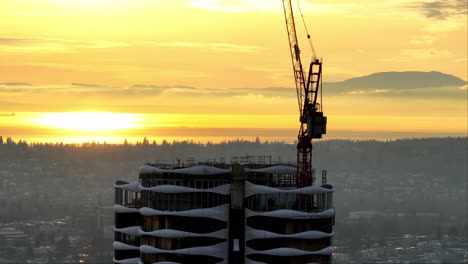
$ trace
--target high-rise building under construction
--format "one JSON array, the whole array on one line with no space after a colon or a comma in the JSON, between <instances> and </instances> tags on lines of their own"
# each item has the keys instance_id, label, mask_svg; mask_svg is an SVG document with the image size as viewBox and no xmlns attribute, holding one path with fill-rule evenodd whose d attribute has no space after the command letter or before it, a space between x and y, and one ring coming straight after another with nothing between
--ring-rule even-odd
<instances>
[{"instance_id":1,"label":"high-rise building under construction","mask_svg":"<svg viewBox=\"0 0 468 264\"><path fill-rule=\"evenodd\" d=\"M323 112L322 101L322 60L316 56L308 31L305 27L312 51L312 58L307 75L303 68L291 0L282 0L298 101L300 126L298 137L296 166L270 163L271 159L249 157L233 159L230 164L219 163L192 164L188 166L156 164L147 164L141 168L138 182L129 183L120 181L115 183L116 194L114 207L115 219L114 263L167 263L230 263L234 264L251 263L330 263L333 250L331 245L335 213L333 207L333 186L326 184L326 173L322 174L322 186L315 185L315 174L312 164L312 140L321 138L326 132L327 119Z\"/></svg>"},{"instance_id":2,"label":"high-rise building under construction","mask_svg":"<svg viewBox=\"0 0 468 264\"><path fill-rule=\"evenodd\" d=\"M333 196L333 187L327 184L324 176L321 186L314 185L298 188L296 180L297 167L285 164L273 164L265 157L233 158L230 164L217 163L194 164L183 166L179 165L149 164L142 166L140 170L139 181L131 183L119 181L115 182L115 226L114 263L248 263L330 263L333 250L331 245L334 221Z\"/></svg>"}]
</instances>

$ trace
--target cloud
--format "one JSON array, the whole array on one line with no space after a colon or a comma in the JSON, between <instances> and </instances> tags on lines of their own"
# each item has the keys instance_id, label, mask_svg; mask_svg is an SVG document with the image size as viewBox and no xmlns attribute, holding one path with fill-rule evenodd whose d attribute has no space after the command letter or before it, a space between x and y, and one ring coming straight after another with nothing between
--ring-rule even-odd
<instances>
[{"instance_id":1,"label":"cloud","mask_svg":"<svg viewBox=\"0 0 468 264\"><path fill-rule=\"evenodd\" d=\"M256 1L248 0L192 0L187 2L189 6L204 10L222 12L235 12L239 13L244 12L254 12L252 11L283 13L283 7L280 1L275 1L273 4L271 0L254 0ZM342 13L357 8L359 5L347 3L346 2L329 4L304 2L301 6L302 11L305 13L333 14ZM294 8L297 8L294 1Z\"/></svg>"},{"instance_id":2,"label":"cloud","mask_svg":"<svg viewBox=\"0 0 468 264\"><path fill-rule=\"evenodd\" d=\"M114 111L175 113L191 111L200 111L208 113L219 111L226 113L247 113L255 107L265 106L259 112L265 113L273 109L265 107L272 107L279 113L284 110L283 105L297 102L295 88L270 87L260 88L200 88L183 85L168 86L143 84L126 87L115 87L78 83L68 85L0 85L0 111L5 112L17 112L24 108L30 111L73 111L86 109ZM420 99L433 98L444 98L450 100L464 100L466 93L466 82L454 76L435 72L385 72L351 79L336 83L323 83L324 96L330 96L338 98L371 97L388 98L415 98Z\"/></svg>"},{"instance_id":3,"label":"cloud","mask_svg":"<svg viewBox=\"0 0 468 264\"><path fill-rule=\"evenodd\" d=\"M0 113L0 117L14 117L17 115L15 113L11 113L7 114Z\"/></svg>"},{"instance_id":4,"label":"cloud","mask_svg":"<svg viewBox=\"0 0 468 264\"><path fill-rule=\"evenodd\" d=\"M266 48L258 46L250 45L242 45L226 43L209 43L187 42L173 42L165 43L151 42L148 44L155 46L170 47L193 48L204 49L213 51L218 52L230 52L251 53L266 50Z\"/></svg>"},{"instance_id":5,"label":"cloud","mask_svg":"<svg viewBox=\"0 0 468 264\"><path fill-rule=\"evenodd\" d=\"M65 10L67 11L61 10L32 10L26 11L28 10L22 11L16 11L12 10L8 11L2 10L0 11L3 15L16 16L24 16L29 17L34 16L38 17L53 16L76 16L82 14L82 13L76 10L75 11L71 10Z\"/></svg>"},{"instance_id":6,"label":"cloud","mask_svg":"<svg viewBox=\"0 0 468 264\"><path fill-rule=\"evenodd\" d=\"M466 33L466 17L461 16L456 18L451 19L441 20L433 21L435 20L429 20L425 28L424 28L426 32L433 33L439 33L455 31L459 30L463 33Z\"/></svg>"},{"instance_id":7,"label":"cloud","mask_svg":"<svg viewBox=\"0 0 468 264\"><path fill-rule=\"evenodd\" d=\"M288 102L294 103L296 99L296 91L292 88L239 88L217 89L198 88L186 86L138 85L127 87L83 86L70 85L35 85L31 86L0 86L0 111L7 112L16 112L25 111L29 112L40 111L79 111L90 110L94 111L129 112L135 113L144 112L167 113L186 113L197 112L210 114L215 113L250 113L253 106L266 105L277 105L274 110L264 107L257 111L262 114L270 113L281 114L283 111L282 107Z\"/></svg>"},{"instance_id":8,"label":"cloud","mask_svg":"<svg viewBox=\"0 0 468 264\"><path fill-rule=\"evenodd\" d=\"M324 72L324 80L325 82L330 79L346 79L351 78L357 76L361 76L364 74L363 73L351 68L342 67L328 66L326 68L326 72Z\"/></svg>"},{"instance_id":9,"label":"cloud","mask_svg":"<svg viewBox=\"0 0 468 264\"><path fill-rule=\"evenodd\" d=\"M77 103L89 100L98 102L103 99L112 97L117 102L137 102L141 100L155 100L160 103L170 99L199 100L198 98L205 100L231 99L235 100L243 98L267 100L296 99L296 90L292 88L269 87L267 88L240 88L218 89L208 89L183 86L164 86L138 85L126 88L94 86L74 86L46 86L18 87L2 88L0 91L0 96L23 98L29 98L33 100L44 97L51 98L75 98ZM324 83L323 88L325 96L367 96L398 97L427 98L431 97L460 98L462 92L466 92L466 86L457 87L453 86L441 87L408 88L404 89L399 87L391 88L368 88L350 87L343 83Z\"/></svg>"},{"instance_id":10,"label":"cloud","mask_svg":"<svg viewBox=\"0 0 468 264\"><path fill-rule=\"evenodd\" d=\"M442 87L408 88L406 89L400 89L396 88L392 89L363 89L355 88L347 89L345 86L338 89L335 87L329 87L324 83L324 96L337 96L351 98L354 96L373 97L388 98L400 98L425 99L437 99L462 100L466 94L466 86L456 87L452 86Z\"/></svg>"},{"instance_id":11,"label":"cloud","mask_svg":"<svg viewBox=\"0 0 468 264\"><path fill-rule=\"evenodd\" d=\"M32 84L23 82L8 82L4 83L0 83L0 86L32 86Z\"/></svg>"},{"instance_id":12,"label":"cloud","mask_svg":"<svg viewBox=\"0 0 468 264\"><path fill-rule=\"evenodd\" d=\"M75 50L82 49L104 49L111 48L126 47L130 45L128 43L107 41L80 41L57 39L33 38L0 38L0 52L21 52L32 53L53 52L57 52L61 53L66 52L71 52Z\"/></svg>"},{"instance_id":13,"label":"cloud","mask_svg":"<svg viewBox=\"0 0 468 264\"><path fill-rule=\"evenodd\" d=\"M259 72L270 73L281 72L285 72L284 69L279 69L263 67L246 67L245 69L249 71Z\"/></svg>"},{"instance_id":14,"label":"cloud","mask_svg":"<svg viewBox=\"0 0 468 264\"><path fill-rule=\"evenodd\" d=\"M411 49L401 50L399 56L387 58L380 59L380 61L387 62L413 62L417 60L421 61L422 60L429 60L446 59L453 58L455 55L451 51L447 50L439 49L431 47L432 48L427 48Z\"/></svg>"},{"instance_id":15,"label":"cloud","mask_svg":"<svg viewBox=\"0 0 468 264\"><path fill-rule=\"evenodd\" d=\"M209 43L187 42L169 42L165 43L161 42L132 42L96 41L81 41L58 39L32 38L0 38L0 52L12 52L35 53L51 53L49 52L64 53L75 52L84 49L105 49L114 48L137 47L145 46L162 47L191 48L202 49L214 52L227 52L252 53L267 50L267 48L253 45L243 45L228 43Z\"/></svg>"},{"instance_id":16,"label":"cloud","mask_svg":"<svg viewBox=\"0 0 468 264\"><path fill-rule=\"evenodd\" d=\"M425 48L421 49L413 49L403 50L399 53L405 58L423 60L428 59L432 59L449 58L453 56L453 53L447 50L441 50L434 48Z\"/></svg>"},{"instance_id":17,"label":"cloud","mask_svg":"<svg viewBox=\"0 0 468 264\"><path fill-rule=\"evenodd\" d=\"M435 0L437 1L422 2L418 2L414 4L409 6L411 8L418 11L425 16L431 19L439 20L443 20L448 19L454 17L463 16L467 16L467 4L466 0Z\"/></svg>"},{"instance_id":18,"label":"cloud","mask_svg":"<svg viewBox=\"0 0 468 264\"><path fill-rule=\"evenodd\" d=\"M103 87L105 86L94 84L78 83L72 83L71 86L76 87L87 87L92 88Z\"/></svg>"},{"instance_id":19,"label":"cloud","mask_svg":"<svg viewBox=\"0 0 468 264\"><path fill-rule=\"evenodd\" d=\"M437 39L436 37L429 35L424 35L422 36L416 36L412 38L411 38L409 43L413 45L430 45L434 43Z\"/></svg>"},{"instance_id":20,"label":"cloud","mask_svg":"<svg viewBox=\"0 0 468 264\"><path fill-rule=\"evenodd\" d=\"M385 89L376 89L374 90L358 90L349 92L348 94L357 95L368 95L377 94L388 93L392 91L393 90Z\"/></svg>"},{"instance_id":21,"label":"cloud","mask_svg":"<svg viewBox=\"0 0 468 264\"><path fill-rule=\"evenodd\" d=\"M228 1L224 0L195 0L191 1L188 5L201 9L213 11L228 12L246 12L255 10L259 7L258 3L259 1L237 0L232 0Z\"/></svg>"},{"instance_id":22,"label":"cloud","mask_svg":"<svg viewBox=\"0 0 468 264\"><path fill-rule=\"evenodd\" d=\"M199 96L208 97L224 97L228 98L248 95L253 96L257 96L265 98L277 98L296 97L295 90L290 88L269 87L265 88L236 88L218 89L198 88L187 86L169 86L147 85L135 85L125 91L128 93L141 94L143 93L148 95L163 94L167 96L189 97L190 96L201 97Z\"/></svg>"},{"instance_id":23,"label":"cloud","mask_svg":"<svg viewBox=\"0 0 468 264\"><path fill-rule=\"evenodd\" d=\"M159 89L176 88L181 88L194 89L198 89L196 88L191 86L177 85L168 86L152 85L134 85L130 87L133 88L140 88L138 89L145 88L155 88Z\"/></svg>"},{"instance_id":24,"label":"cloud","mask_svg":"<svg viewBox=\"0 0 468 264\"><path fill-rule=\"evenodd\" d=\"M268 87L266 88L237 88L217 89L199 88L181 85L175 86L151 85L135 85L128 87L112 87L89 84L74 83L70 85L54 85L46 86L22 85L9 86L0 84L0 94L9 95L36 95L40 96L51 95L62 95L73 96L77 95L96 96L111 96L122 97L132 99L133 96L153 97L161 95L179 97L201 96L208 97L231 97L247 95L247 94L265 97L296 97L295 90L291 88Z\"/></svg>"}]
</instances>

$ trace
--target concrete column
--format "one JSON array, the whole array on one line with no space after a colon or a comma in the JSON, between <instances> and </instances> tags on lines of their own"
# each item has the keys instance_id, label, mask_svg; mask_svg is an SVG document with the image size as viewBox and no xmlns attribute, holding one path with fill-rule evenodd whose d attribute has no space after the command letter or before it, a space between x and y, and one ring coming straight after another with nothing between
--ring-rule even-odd
<instances>
[{"instance_id":1,"label":"concrete column","mask_svg":"<svg viewBox=\"0 0 468 264\"><path fill-rule=\"evenodd\" d=\"M243 264L245 252L244 248L245 242L245 213L244 208L245 176L244 166L239 164L233 164L231 174L232 179L231 182L231 202L229 222L229 263Z\"/></svg>"}]
</instances>

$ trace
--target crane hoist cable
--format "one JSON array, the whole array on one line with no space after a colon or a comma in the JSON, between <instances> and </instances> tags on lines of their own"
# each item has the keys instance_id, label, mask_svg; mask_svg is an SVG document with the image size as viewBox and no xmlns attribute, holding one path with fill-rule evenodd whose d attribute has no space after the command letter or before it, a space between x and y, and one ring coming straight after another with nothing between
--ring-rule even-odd
<instances>
[{"instance_id":1,"label":"crane hoist cable","mask_svg":"<svg viewBox=\"0 0 468 264\"><path fill-rule=\"evenodd\" d=\"M308 41L311 49L312 51L312 56L314 60L316 58L315 51L311 38L310 34L309 33L307 25L304 18L302 10L300 5L299 0L296 0L298 8L299 11L301 16L302 20L307 36Z\"/></svg>"}]
</instances>

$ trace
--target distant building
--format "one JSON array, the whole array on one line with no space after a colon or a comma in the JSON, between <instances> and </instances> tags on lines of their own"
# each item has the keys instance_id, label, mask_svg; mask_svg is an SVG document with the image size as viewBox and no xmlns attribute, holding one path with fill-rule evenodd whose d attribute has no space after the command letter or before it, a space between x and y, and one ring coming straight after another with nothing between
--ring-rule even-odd
<instances>
[{"instance_id":1,"label":"distant building","mask_svg":"<svg viewBox=\"0 0 468 264\"><path fill-rule=\"evenodd\" d=\"M115 184L115 220L114 263L296 263L330 263L333 250L331 245L333 236L334 212L332 199L333 189L332 185L313 186L297 189L295 180L296 168L290 165L270 164L258 159L240 160L234 159L230 165L217 163L187 166L151 165L144 165L140 170L139 182L128 183L119 180Z\"/></svg>"},{"instance_id":2,"label":"distant building","mask_svg":"<svg viewBox=\"0 0 468 264\"><path fill-rule=\"evenodd\" d=\"M24 232L16 230L15 228L6 227L4 228L0 228L0 241L3 245L5 247L13 247L22 246L26 245L29 240L29 236L24 233Z\"/></svg>"}]
</instances>

